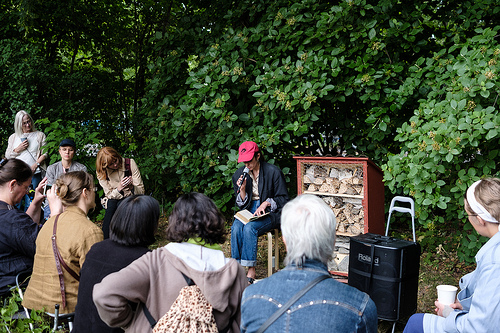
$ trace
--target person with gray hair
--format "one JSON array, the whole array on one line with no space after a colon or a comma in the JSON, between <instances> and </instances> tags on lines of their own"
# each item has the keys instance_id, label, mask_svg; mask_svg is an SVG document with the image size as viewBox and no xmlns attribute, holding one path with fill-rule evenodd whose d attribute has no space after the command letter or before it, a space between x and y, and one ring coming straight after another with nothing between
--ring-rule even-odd
<instances>
[{"instance_id":1,"label":"person with gray hair","mask_svg":"<svg viewBox=\"0 0 500 333\"><path fill-rule=\"evenodd\" d=\"M281 229L287 252L285 260L286 267L273 275L246 288L242 298L241 332L320 332L362 332L377 333L377 313L375 304L367 294L331 278L327 266L334 250L336 226L336 218L330 207L317 196L305 194L298 197L284 205L281 218Z\"/></svg>"},{"instance_id":2,"label":"person with gray hair","mask_svg":"<svg viewBox=\"0 0 500 333\"><path fill-rule=\"evenodd\" d=\"M20 159L30 166L33 173L31 184L33 185L33 189L36 188L42 179L42 170L45 170L45 161L48 155L42 151L46 143L46 135L42 132L37 130L31 116L26 111L22 110L17 112L14 123L14 128L15 132L8 138L8 146L5 153L5 157L9 159L11 158ZM24 201L24 211L26 211L32 201L29 196L25 194ZM20 209L20 204L15 206Z\"/></svg>"}]
</instances>

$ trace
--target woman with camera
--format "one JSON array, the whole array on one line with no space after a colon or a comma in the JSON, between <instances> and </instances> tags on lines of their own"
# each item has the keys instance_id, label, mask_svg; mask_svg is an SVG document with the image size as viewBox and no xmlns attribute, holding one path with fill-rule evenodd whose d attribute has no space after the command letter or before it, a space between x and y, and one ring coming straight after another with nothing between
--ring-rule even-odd
<instances>
[{"instance_id":1,"label":"woman with camera","mask_svg":"<svg viewBox=\"0 0 500 333\"><path fill-rule=\"evenodd\" d=\"M33 189L36 188L42 179L42 170L45 170L44 162L47 157L47 153L42 153L42 148L45 144L46 137L44 133L36 130L32 117L25 111L21 110L16 115L14 125L15 132L8 138L8 146L5 154L6 158L14 158L22 160L30 166L33 173L32 181L31 182ZM27 195L25 196L24 211L28 208L31 202L31 198Z\"/></svg>"},{"instance_id":2,"label":"woman with camera","mask_svg":"<svg viewBox=\"0 0 500 333\"><path fill-rule=\"evenodd\" d=\"M32 276L25 294L23 305L30 309L51 311L56 303L61 305L60 313L70 313L75 311L79 282L79 274L88 252L92 245L103 240L102 231L92 222L87 218L87 213L95 207L95 189L93 176L83 171L74 171L62 175L57 179L55 184L49 191L48 196L50 201L51 196L55 194L65 208L63 212L52 217L45 223L36 240L36 251Z\"/></svg>"},{"instance_id":3,"label":"woman with camera","mask_svg":"<svg viewBox=\"0 0 500 333\"><path fill-rule=\"evenodd\" d=\"M109 228L111 220L121 200L133 194L144 194L144 186L139 169L133 159L124 158L114 149L110 147L104 147L97 153L96 166L97 178L104 191L104 197L102 201L103 206L106 210L102 228L105 239L109 238Z\"/></svg>"},{"instance_id":4,"label":"woman with camera","mask_svg":"<svg viewBox=\"0 0 500 333\"><path fill-rule=\"evenodd\" d=\"M31 183L32 173L31 167L21 160L15 159L2 159L0 162L0 295L4 295L9 292L9 286L15 285L16 275L23 272L32 270L35 253L35 241L40 229L38 221L40 221L41 207L44 197L42 193L45 180L41 181L35 191L35 195L32 203L25 213L13 207L21 201L21 200L26 193Z\"/></svg>"}]
</instances>

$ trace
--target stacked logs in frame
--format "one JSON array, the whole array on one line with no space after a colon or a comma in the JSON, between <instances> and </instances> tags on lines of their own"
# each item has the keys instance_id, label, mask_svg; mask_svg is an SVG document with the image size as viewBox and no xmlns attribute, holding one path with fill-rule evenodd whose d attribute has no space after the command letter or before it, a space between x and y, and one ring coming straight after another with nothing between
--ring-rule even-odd
<instances>
[{"instance_id":1,"label":"stacked logs in frame","mask_svg":"<svg viewBox=\"0 0 500 333\"><path fill-rule=\"evenodd\" d=\"M322 166L313 165L306 169L306 173L304 176L304 183L307 186L306 191L334 194L359 195L364 196L362 168L348 169L326 168Z\"/></svg>"},{"instance_id":2,"label":"stacked logs in frame","mask_svg":"<svg viewBox=\"0 0 500 333\"><path fill-rule=\"evenodd\" d=\"M310 165L306 170L304 177L304 185L307 192L315 192L331 207L335 214L337 221L337 232L354 236L363 233L364 227L364 212L362 204L362 198L364 194L363 181L363 174L362 167L358 166L353 166L347 167L342 165L330 166Z\"/></svg>"}]
</instances>

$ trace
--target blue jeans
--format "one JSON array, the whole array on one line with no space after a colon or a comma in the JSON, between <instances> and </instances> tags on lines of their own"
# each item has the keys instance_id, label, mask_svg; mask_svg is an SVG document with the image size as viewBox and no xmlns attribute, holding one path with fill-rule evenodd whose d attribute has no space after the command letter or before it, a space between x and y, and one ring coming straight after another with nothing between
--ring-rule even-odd
<instances>
[{"instance_id":1,"label":"blue jeans","mask_svg":"<svg viewBox=\"0 0 500 333\"><path fill-rule=\"evenodd\" d=\"M416 313L410 317L404 329L403 333L422 333L424 332L423 327L423 320L424 314L422 313Z\"/></svg>"},{"instance_id":2,"label":"blue jeans","mask_svg":"<svg viewBox=\"0 0 500 333\"><path fill-rule=\"evenodd\" d=\"M258 237L270 231L279 227L279 223L275 223L271 217L268 214L266 217L244 224L239 220L235 218L231 230L231 257L237 260L242 266L253 267L256 265L257 253ZM250 212L254 213L260 205L260 200L252 201L248 209Z\"/></svg>"}]
</instances>

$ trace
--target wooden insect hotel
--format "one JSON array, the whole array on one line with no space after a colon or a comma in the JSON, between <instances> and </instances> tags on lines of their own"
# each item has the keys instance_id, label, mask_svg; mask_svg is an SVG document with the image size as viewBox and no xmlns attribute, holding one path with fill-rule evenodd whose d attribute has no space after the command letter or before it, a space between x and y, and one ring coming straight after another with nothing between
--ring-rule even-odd
<instances>
[{"instance_id":1,"label":"wooden insect hotel","mask_svg":"<svg viewBox=\"0 0 500 333\"><path fill-rule=\"evenodd\" d=\"M337 221L336 243L333 258L328 265L329 270L336 274L346 276L348 271L349 253L349 237L358 235L362 233L369 233L384 234L384 196L383 173L369 158L355 157L315 157L295 156L297 164L297 194L314 194L323 199L334 211Z\"/></svg>"}]
</instances>

